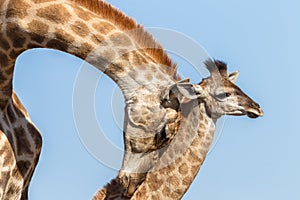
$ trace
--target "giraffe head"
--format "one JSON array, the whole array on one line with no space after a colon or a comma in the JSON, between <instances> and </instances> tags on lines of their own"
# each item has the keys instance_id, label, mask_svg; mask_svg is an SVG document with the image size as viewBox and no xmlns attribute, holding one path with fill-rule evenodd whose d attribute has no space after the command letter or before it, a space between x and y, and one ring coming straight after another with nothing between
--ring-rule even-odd
<instances>
[{"instance_id":1,"label":"giraffe head","mask_svg":"<svg viewBox=\"0 0 300 200\"><path fill-rule=\"evenodd\" d=\"M263 116L263 112L258 104L245 94L239 87L235 85L239 72L227 73L227 65L223 62L215 60L207 60L205 64L211 75L207 78L203 79L199 84L191 84L188 79L182 80L171 86L171 89L175 95L178 100L179 98L179 103L186 103L192 100L198 99L198 101L205 104L207 114L208 114L214 118L218 118L224 115L246 115L251 118L256 118L260 116ZM172 95L168 95L166 99L167 99ZM169 103L173 105L175 103ZM172 102L171 100L168 102Z\"/></svg>"},{"instance_id":2,"label":"giraffe head","mask_svg":"<svg viewBox=\"0 0 300 200\"><path fill-rule=\"evenodd\" d=\"M239 72L227 73L227 66L224 62L208 60L205 64L211 75L207 78L203 79L199 84L193 86L198 99L199 99L199 94L201 94L200 100L204 102L208 113L215 118L217 118L223 115L246 115L251 118L256 118L260 116L263 116L263 112L259 105L248 96L237 86L235 84L239 74Z\"/></svg>"}]
</instances>

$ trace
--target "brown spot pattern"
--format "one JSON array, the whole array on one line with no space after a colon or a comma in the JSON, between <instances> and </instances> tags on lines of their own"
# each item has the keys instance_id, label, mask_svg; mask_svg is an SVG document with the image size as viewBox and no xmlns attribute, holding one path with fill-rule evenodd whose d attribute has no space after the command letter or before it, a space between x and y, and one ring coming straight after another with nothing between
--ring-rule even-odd
<instances>
[{"instance_id":1,"label":"brown spot pattern","mask_svg":"<svg viewBox=\"0 0 300 200\"><path fill-rule=\"evenodd\" d=\"M184 175L188 173L188 165L185 163L183 163L179 168L179 173Z\"/></svg>"},{"instance_id":2,"label":"brown spot pattern","mask_svg":"<svg viewBox=\"0 0 300 200\"><path fill-rule=\"evenodd\" d=\"M13 96L13 100L14 108L11 109L14 109L18 117L24 118L22 117L27 116L29 116L26 110L19 99L15 93L13 93L12 98Z\"/></svg>"},{"instance_id":3,"label":"brown spot pattern","mask_svg":"<svg viewBox=\"0 0 300 200\"><path fill-rule=\"evenodd\" d=\"M10 0L9 2L7 11L6 16L7 18L16 17L23 19L26 15L27 17L27 9L30 8L30 5L29 5L22 0Z\"/></svg>"},{"instance_id":4,"label":"brown spot pattern","mask_svg":"<svg viewBox=\"0 0 300 200\"><path fill-rule=\"evenodd\" d=\"M104 1L98 1L76 0L72 0L82 6L99 15L103 19L107 19L119 29L125 32L127 31L133 40L143 49L145 49L146 53L157 63L161 63L163 68L168 68L167 72L169 76L173 77L175 79L179 79L179 76L176 76L176 64L172 62L167 53L163 51L161 46L155 41L151 34L144 30L140 25L136 24L134 20L128 17L118 10L114 8L109 4ZM102 23L107 23L105 22L100 22L100 27L97 23L93 25L96 30L99 30L99 32L106 35L105 31L106 32L110 32L109 29L104 27Z\"/></svg>"},{"instance_id":5,"label":"brown spot pattern","mask_svg":"<svg viewBox=\"0 0 300 200\"><path fill-rule=\"evenodd\" d=\"M198 147L200 142L198 142L200 141L196 139L192 141L194 142L191 143L191 146L196 147Z\"/></svg>"},{"instance_id":6,"label":"brown spot pattern","mask_svg":"<svg viewBox=\"0 0 300 200\"><path fill-rule=\"evenodd\" d=\"M159 196L157 194L153 194L151 198L153 200L160 200Z\"/></svg>"},{"instance_id":7,"label":"brown spot pattern","mask_svg":"<svg viewBox=\"0 0 300 200\"><path fill-rule=\"evenodd\" d=\"M202 160L198 157L199 156L194 153L194 151L193 153L190 149L189 152L185 152L188 153L188 157L187 160L191 163L197 163L201 161Z\"/></svg>"},{"instance_id":8,"label":"brown spot pattern","mask_svg":"<svg viewBox=\"0 0 300 200\"><path fill-rule=\"evenodd\" d=\"M156 175L152 174L148 177L150 179L146 181L149 182L149 189L152 191L157 191L163 184L162 180L158 179L158 177Z\"/></svg>"},{"instance_id":9,"label":"brown spot pattern","mask_svg":"<svg viewBox=\"0 0 300 200\"><path fill-rule=\"evenodd\" d=\"M93 48L90 44L86 43L83 43L80 47L78 52L76 52L77 56L78 56L83 59L85 59L88 55L93 49Z\"/></svg>"},{"instance_id":10,"label":"brown spot pattern","mask_svg":"<svg viewBox=\"0 0 300 200\"><path fill-rule=\"evenodd\" d=\"M101 34L105 35L109 33L116 28L112 25L106 22L98 22L100 23L95 23L92 25L94 29L100 33Z\"/></svg>"},{"instance_id":11,"label":"brown spot pattern","mask_svg":"<svg viewBox=\"0 0 300 200\"><path fill-rule=\"evenodd\" d=\"M7 79L3 71L0 71L0 81L3 82L6 80L7 80Z\"/></svg>"},{"instance_id":12,"label":"brown spot pattern","mask_svg":"<svg viewBox=\"0 0 300 200\"><path fill-rule=\"evenodd\" d=\"M28 25L28 27L29 31L37 33L43 35L47 34L49 29L49 25L48 25L37 20L32 20Z\"/></svg>"},{"instance_id":13,"label":"brown spot pattern","mask_svg":"<svg viewBox=\"0 0 300 200\"><path fill-rule=\"evenodd\" d=\"M186 177L182 180L182 184L187 186L191 184L193 180L193 178L188 176Z\"/></svg>"},{"instance_id":14,"label":"brown spot pattern","mask_svg":"<svg viewBox=\"0 0 300 200\"><path fill-rule=\"evenodd\" d=\"M62 29L56 29L55 31L55 35L56 39L60 40L61 41L65 41L63 42L69 45L73 42L74 42L75 38L71 35L67 33L67 32Z\"/></svg>"},{"instance_id":15,"label":"brown spot pattern","mask_svg":"<svg viewBox=\"0 0 300 200\"><path fill-rule=\"evenodd\" d=\"M7 23L7 34L9 38L13 41L13 45L15 48L19 48L23 47L24 44L25 46L26 38L24 35L24 32L19 28L18 24L14 23Z\"/></svg>"},{"instance_id":16,"label":"brown spot pattern","mask_svg":"<svg viewBox=\"0 0 300 200\"><path fill-rule=\"evenodd\" d=\"M7 111L7 115L9 119L12 124L16 122L17 117L13 111L12 107L10 106L8 106Z\"/></svg>"},{"instance_id":17,"label":"brown spot pattern","mask_svg":"<svg viewBox=\"0 0 300 200\"><path fill-rule=\"evenodd\" d=\"M109 38L112 43L117 46L125 46L123 47L131 46L132 44L130 39L129 36L123 33L115 33L111 35L110 38Z\"/></svg>"},{"instance_id":18,"label":"brown spot pattern","mask_svg":"<svg viewBox=\"0 0 300 200\"><path fill-rule=\"evenodd\" d=\"M164 185L162 192L163 195L168 197L170 195L170 191L169 187L165 186Z\"/></svg>"},{"instance_id":19,"label":"brown spot pattern","mask_svg":"<svg viewBox=\"0 0 300 200\"><path fill-rule=\"evenodd\" d=\"M87 21L91 19L92 19L92 17L90 13L88 13L88 11L81 9L83 8L78 7L74 7L74 10L73 10L76 15L80 18Z\"/></svg>"},{"instance_id":20,"label":"brown spot pattern","mask_svg":"<svg viewBox=\"0 0 300 200\"><path fill-rule=\"evenodd\" d=\"M101 56L102 57L110 61L112 61L116 59L117 57L116 53L112 49L109 49L102 51Z\"/></svg>"},{"instance_id":21,"label":"brown spot pattern","mask_svg":"<svg viewBox=\"0 0 300 200\"><path fill-rule=\"evenodd\" d=\"M145 66L146 62L145 61L145 64L137 65L136 67L141 70L146 70L146 64ZM133 53L133 55L134 55L134 54Z\"/></svg>"},{"instance_id":22,"label":"brown spot pattern","mask_svg":"<svg viewBox=\"0 0 300 200\"><path fill-rule=\"evenodd\" d=\"M4 67L7 67L8 63L8 58L6 54L4 52L0 51L0 66L3 70Z\"/></svg>"},{"instance_id":23,"label":"brown spot pattern","mask_svg":"<svg viewBox=\"0 0 300 200\"><path fill-rule=\"evenodd\" d=\"M158 72L158 74L157 72L155 77L159 80L163 80L164 79L164 75L162 73Z\"/></svg>"},{"instance_id":24,"label":"brown spot pattern","mask_svg":"<svg viewBox=\"0 0 300 200\"><path fill-rule=\"evenodd\" d=\"M93 42L97 45L101 44L105 39L104 37L98 34L94 35L92 35L91 38Z\"/></svg>"},{"instance_id":25,"label":"brown spot pattern","mask_svg":"<svg viewBox=\"0 0 300 200\"><path fill-rule=\"evenodd\" d=\"M79 21L76 21L74 25L73 23L71 26L71 30L72 29L74 33L82 37L86 37L89 33L90 32L88 26L83 23Z\"/></svg>"},{"instance_id":26,"label":"brown spot pattern","mask_svg":"<svg viewBox=\"0 0 300 200\"><path fill-rule=\"evenodd\" d=\"M22 175L24 177L28 171L31 167L31 163L30 162L25 160L20 160L22 161L18 161L17 164L18 168Z\"/></svg>"},{"instance_id":27,"label":"brown spot pattern","mask_svg":"<svg viewBox=\"0 0 300 200\"><path fill-rule=\"evenodd\" d=\"M32 124L28 123L27 126L27 128L33 139L36 147L41 147L42 143L42 138L39 132Z\"/></svg>"},{"instance_id":28,"label":"brown spot pattern","mask_svg":"<svg viewBox=\"0 0 300 200\"><path fill-rule=\"evenodd\" d=\"M175 191L171 193L171 198L174 199L178 199L182 196L180 195L184 192L180 189L176 189Z\"/></svg>"},{"instance_id":29,"label":"brown spot pattern","mask_svg":"<svg viewBox=\"0 0 300 200\"><path fill-rule=\"evenodd\" d=\"M178 178L174 176L171 176L167 178L167 183L173 185L174 186L178 186L180 181L179 180Z\"/></svg>"},{"instance_id":30,"label":"brown spot pattern","mask_svg":"<svg viewBox=\"0 0 300 200\"><path fill-rule=\"evenodd\" d=\"M153 78L152 74L149 73L145 75L146 80L150 81L154 79Z\"/></svg>"},{"instance_id":31,"label":"brown spot pattern","mask_svg":"<svg viewBox=\"0 0 300 200\"><path fill-rule=\"evenodd\" d=\"M32 20L28 25L30 33L31 40L37 42L37 43L41 43L43 42L48 31L49 27L48 25L36 20Z\"/></svg>"},{"instance_id":32,"label":"brown spot pattern","mask_svg":"<svg viewBox=\"0 0 300 200\"><path fill-rule=\"evenodd\" d=\"M4 50L8 50L10 47L9 43L7 41L1 33L0 36L0 48L2 48Z\"/></svg>"},{"instance_id":33,"label":"brown spot pattern","mask_svg":"<svg viewBox=\"0 0 300 200\"><path fill-rule=\"evenodd\" d=\"M55 49L57 50L66 51L68 48L68 44L65 43L57 39L52 39L45 45L49 48Z\"/></svg>"},{"instance_id":34,"label":"brown spot pattern","mask_svg":"<svg viewBox=\"0 0 300 200\"><path fill-rule=\"evenodd\" d=\"M1 140L5 140L4 144L5 145L1 146L0 152L3 157L7 158L8 159L4 159L4 161L3 165L8 166L8 165L12 165L14 161L14 156L12 150L11 152L11 148L12 148L10 144L6 138L3 138L6 136L1 136ZM3 135L3 133L1 130L0 135Z\"/></svg>"},{"instance_id":35,"label":"brown spot pattern","mask_svg":"<svg viewBox=\"0 0 300 200\"><path fill-rule=\"evenodd\" d=\"M30 0L33 2L37 4L42 3L54 1L52 0Z\"/></svg>"},{"instance_id":36,"label":"brown spot pattern","mask_svg":"<svg viewBox=\"0 0 300 200\"><path fill-rule=\"evenodd\" d=\"M191 174L192 176L197 174L197 173L199 170L201 166L202 165L195 165L191 167Z\"/></svg>"},{"instance_id":37,"label":"brown spot pattern","mask_svg":"<svg viewBox=\"0 0 300 200\"><path fill-rule=\"evenodd\" d=\"M44 41L45 37L45 35L42 35L32 32L30 33L29 34L30 38L31 38L29 45L26 46L29 48L34 48L42 46L40 45L34 44L37 46L32 46L35 41L36 43L40 44Z\"/></svg>"},{"instance_id":38,"label":"brown spot pattern","mask_svg":"<svg viewBox=\"0 0 300 200\"><path fill-rule=\"evenodd\" d=\"M29 154L34 154L31 149L30 147L31 147L30 143L27 138L26 135L26 133L23 127L19 127L14 129L15 134L19 137L18 138L16 141L18 149L17 147L17 153L18 155Z\"/></svg>"},{"instance_id":39,"label":"brown spot pattern","mask_svg":"<svg viewBox=\"0 0 300 200\"><path fill-rule=\"evenodd\" d=\"M24 51L23 49L19 50L13 49L9 52L9 57L12 59L14 59Z\"/></svg>"},{"instance_id":40,"label":"brown spot pattern","mask_svg":"<svg viewBox=\"0 0 300 200\"><path fill-rule=\"evenodd\" d=\"M4 69L4 73L5 72L7 76L13 76L14 65L10 65Z\"/></svg>"},{"instance_id":41,"label":"brown spot pattern","mask_svg":"<svg viewBox=\"0 0 300 200\"><path fill-rule=\"evenodd\" d=\"M27 47L28 49L39 48L41 47L41 45L36 43L33 41L31 42L27 45ZM41 37L40 40L42 39ZM37 37L36 39L38 39ZM31 35L31 37L32 37L32 36ZM34 36L33 35L33 37L34 37Z\"/></svg>"},{"instance_id":42,"label":"brown spot pattern","mask_svg":"<svg viewBox=\"0 0 300 200\"><path fill-rule=\"evenodd\" d=\"M53 5L37 10L37 16L44 18L51 21L59 24L63 24L70 20L71 15L67 10L66 8L61 5L55 4L57 5Z\"/></svg>"},{"instance_id":43,"label":"brown spot pattern","mask_svg":"<svg viewBox=\"0 0 300 200\"><path fill-rule=\"evenodd\" d=\"M146 69L145 64L148 63L146 59L141 55L137 52L139 51L132 51L131 54L131 58L132 56L131 63L132 61L133 65L137 65L140 69L141 67L143 71L144 70Z\"/></svg>"}]
</instances>

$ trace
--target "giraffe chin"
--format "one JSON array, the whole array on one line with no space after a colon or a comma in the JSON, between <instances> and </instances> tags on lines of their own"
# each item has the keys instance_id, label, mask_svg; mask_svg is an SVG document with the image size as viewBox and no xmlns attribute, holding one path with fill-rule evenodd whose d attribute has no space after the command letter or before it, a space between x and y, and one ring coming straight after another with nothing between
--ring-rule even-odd
<instances>
[{"instance_id":1,"label":"giraffe chin","mask_svg":"<svg viewBox=\"0 0 300 200\"><path fill-rule=\"evenodd\" d=\"M255 110L247 111L246 114L249 118L253 118L262 117L264 113L263 112L261 109L257 109L259 110Z\"/></svg>"},{"instance_id":2,"label":"giraffe chin","mask_svg":"<svg viewBox=\"0 0 300 200\"><path fill-rule=\"evenodd\" d=\"M246 115L250 118L254 118L261 117L264 115L264 111L263 113L262 109L258 108L251 108L246 111Z\"/></svg>"},{"instance_id":3,"label":"giraffe chin","mask_svg":"<svg viewBox=\"0 0 300 200\"><path fill-rule=\"evenodd\" d=\"M246 115L250 118L256 118L260 116L255 113L249 112L247 112Z\"/></svg>"}]
</instances>

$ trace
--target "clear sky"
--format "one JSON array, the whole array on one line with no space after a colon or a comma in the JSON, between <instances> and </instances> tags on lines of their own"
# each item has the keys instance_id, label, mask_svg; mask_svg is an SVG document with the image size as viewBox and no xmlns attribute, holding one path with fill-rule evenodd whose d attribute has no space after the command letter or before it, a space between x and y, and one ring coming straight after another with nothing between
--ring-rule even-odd
<instances>
[{"instance_id":1,"label":"clear sky","mask_svg":"<svg viewBox=\"0 0 300 200\"><path fill-rule=\"evenodd\" d=\"M253 120L246 117L226 117L220 138L206 160L196 179L183 199L189 200L267 200L300 199L300 144L300 134L298 126L300 109L299 70L300 23L299 2L295 0L276 1L261 1L257 0L247 1L232 0L220 1L215 0L207 1L184 1L158 0L146 1L134 0L122 1L110 0L109 2L117 7L146 27L158 27L176 30L188 36L204 47L211 56L226 61L230 71L240 70L241 74L237 83L243 90L260 104L265 113L265 117ZM77 75L83 62L71 56L56 51L42 50L27 51L19 58L15 73L14 88L43 136L43 149L39 164L34 175L30 189L30 199L35 200L77 200L90 199L97 190L116 175L117 170L104 165L92 155L88 151L82 143L76 128L72 111L73 93ZM95 93L95 112L102 129L115 146L122 148L122 133L119 127L122 126L122 98L117 98L116 86L109 79L102 77L97 86ZM104 148L100 143L96 148L118 166L121 162L120 158ZM188 77L194 75L192 67L177 57L173 58L179 61L181 71ZM102 75L95 70L90 69L92 76ZM195 82L201 81L191 79Z\"/></svg>"}]
</instances>

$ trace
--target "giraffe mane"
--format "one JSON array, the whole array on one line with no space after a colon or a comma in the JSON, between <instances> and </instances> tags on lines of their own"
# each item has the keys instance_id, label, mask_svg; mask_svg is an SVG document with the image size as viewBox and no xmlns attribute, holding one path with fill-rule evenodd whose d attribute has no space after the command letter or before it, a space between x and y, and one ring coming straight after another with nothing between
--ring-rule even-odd
<instances>
[{"instance_id":1,"label":"giraffe mane","mask_svg":"<svg viewBox=\"0 0 300 200\"><path fill-rule=\"evenodd\" d=\"M108 19L118 26L120 28L129 33L135 40L141 49L145 51L149 55L159 64L161 64L166 67L167 71L170 75L176 79L179 79L179 76L177 74L177 64L171 60L169 56L166 51L164 51L162 46L157 42L149 32L144 29L142 25L136 23L135 20L127 16L120 11L116 8L105 2L101 0L70 0L99 15L104 18Z\"/></svg>"},{"instance_id":2,"label":"giraffe mane","mask_svg":"<svg viewBox=\"0 0 300 200\"><path fill-rule=\"evenodd\" d=\"M223 76L227 76L227 64L224 62L219 60L215 60L210 59L206 60L204 64L211 74L214 73L221 73Z\"/></svg>"}]
</instances>

